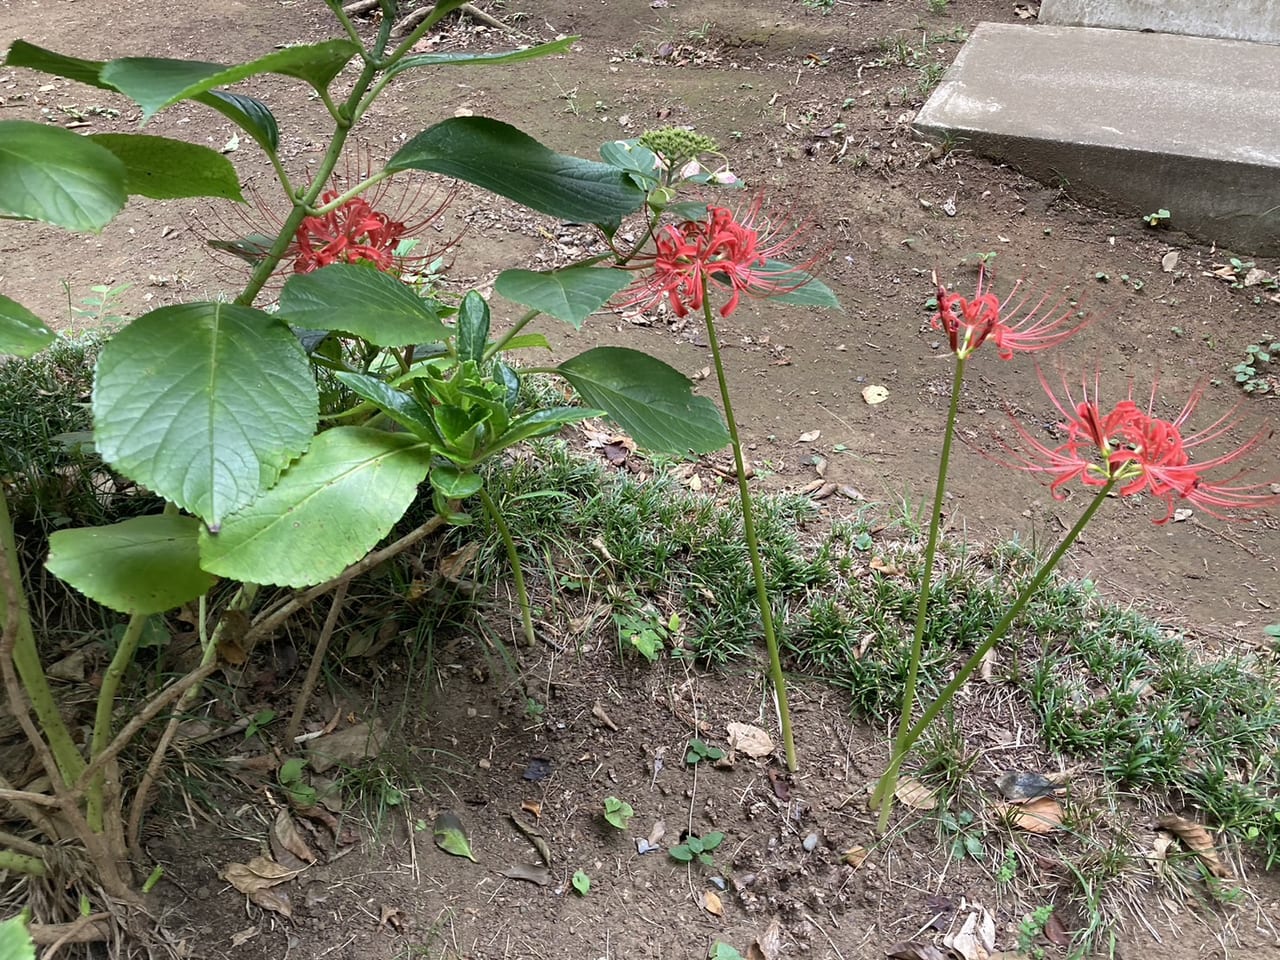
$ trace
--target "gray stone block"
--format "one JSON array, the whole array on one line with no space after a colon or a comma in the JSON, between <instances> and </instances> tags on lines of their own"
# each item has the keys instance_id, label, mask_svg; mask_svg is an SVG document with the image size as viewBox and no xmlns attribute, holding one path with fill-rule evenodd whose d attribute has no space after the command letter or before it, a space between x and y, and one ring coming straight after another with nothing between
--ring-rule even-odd
<instances>
[{"instance_id":1,"label":"gray stone block","mask_svg":"<svg viewBox=\"0 0 1280 960\"><path fill-rule=\"evenodd\" d=\"M1205 37L1280 44L1280 4L1275 0L1043 0L1039 12L1039 21L1044 24L1155 31Z\"/></svg>"},{"instance_id":2,"label":"gray stone block","mask_svg":"<svg viewBox=\"0 0 1280 960\"><path fill-rule=\"evenodd\" d=\"M1098 29L980 23L915 120L915 127L926 139L945 141L1012 166L1046 183L1058 183L1079 199L1140 216L1164 207L1172 212L1170 226L1244 254L1280 254L1280 108L1280 46L1174 35Z\"/></svg>"}]
</instances>

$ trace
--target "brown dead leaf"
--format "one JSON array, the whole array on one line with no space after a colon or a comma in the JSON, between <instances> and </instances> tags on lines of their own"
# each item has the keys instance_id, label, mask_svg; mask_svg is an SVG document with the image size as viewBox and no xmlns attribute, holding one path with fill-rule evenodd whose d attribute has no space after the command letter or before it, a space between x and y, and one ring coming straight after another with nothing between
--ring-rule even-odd
<instances>
[{"instance_id":1,"label":"brown dead leaf","mask_svg":"<svg viewBox=\"0 0 1280 960\"><path fill-rule=\"evenodd\" d=\"M904 804L914 809L928 811L936 808L938 804L935 792L913 778L907 777L899 780L895 793L895 797Z\"/></svg>"},{"instance_id":2,"label":"brown dead leaf","mask_svg":"<svg viewBox=\"0 0 1280 960\"><path fill-rule=\"evenodd\" d=\"M403 933L407 924L406 919L399 908L385 905L381 908L380 915L380 925L392 927L396 932Z\"/></svg>"},{"instance_id":3,"label":"brown dead leaf","mask_svg":"<svg viewBox=\"0 0 1280 960\"><path fill-rule=\"evenodd\" d=\"M273 852L278 854L276 846L300 862L296 865L289 865L294 869L300 869L307 864L316 863L317 855L310 849L288 809L283 807L278 813L272 827L271 840Z\"/></svg>"},{"instance_id":4,"label":"brown dead leaf","mask_svg":"<svg viewBox=\"0 0 1280 960\"><path fill-rule=\"evenodd\" d=\"M728 746L733 750L744 754L752 758L760 758L770 755L775 749L774 743L766 731L754 725L734 721L726 725Z\"/></svg>"},{"instance_id":5,"label":"brown dead leaf","mask_svg":"<svg viewBox=\"0 0 1280 960\"><path fill-rule=\"evenodd\" d=\"M592 715L611 731L617 732L619 728L610 717L600 702L596 701L592 709Z\"/></svg>"},{"instance_id":6,"label":"brown dead leaf","mask_svg":"<svg viewBox=\"0 0 1280 960\"><path fill-rule=\"evenodd\" d=\"M1045 796L1020 804L997 803L995 807L1001 814L1005 815L1013 826L1031 833L1040 834L1049 834L1062 825L1064 814L1063 808L1055 798Z\"/></svg>"},{"instance_id":7,"label":"brown dead leaf","mask_svg":"<svg viewBox=\"0 0 1280 960\"><path fill-rule=\"evenodd\" d=\"M256 925L241 930L233 934L231 938L231 946L238 947L258 936L261 931L260 927Z\"/></svg>"},{"instance_id":8,"label":"brown dead leaf","mask_svg":"<svg viewBox=\"0 0 1280 960\"><path fill-rule=\"evenodd\" d=\"M552 879L550 870L543 865L522 863L510 865L499 872L502 876L510 879L519 880L542 886L550 885Z\"/></svg>"},{"instance_id":9,"label":"brown dead leaf","mask_svg":"<svg viewBox=\"0 0 1280 960\"><path fill-rule=\"evenodd\" d=\"M973 909L957 932L944 936L944 944L961 956L966 960L989 960L990 954L994 951L995 933L994 919L988 911L977 903L971 905Z\"/></svg>"},{"instance_id":10,"label":"brown dead leaf","mask_svg":"<svg viewBox=\"0 0 1280 960\"><path fill-rule=\"evenodd\" d=\"M1161 267L1163 272L1168 273L1172 273L1179 261L1179 252L1175 250L1167 253L1161 258Z\"/></svg>"},{"instance_id":11,"label":"brown dead leaf","mask_svg":"<svg viewBox=\"0 0 1280 960\"><path fill-rule=\"evenodd\" d=\"M748 948L745 960L777 960L782 954L782 928L779 920L775 917L762 933L758 935Z\"/></svg>"},{"instance_id":12,"label":"brown dead leaf","mask_svg":"<svg viewBox=\"0 0 1280 960\"><path fill-rule=\"evenodd\" d=\"M890 960L951 960L949 953L932 944L916 941L894 943L885 949L886 957Z\"/></svg>"},{"instance_id":13,"label":"brown dead leaf","mask_svg":"<svg viewBox=\"0 0 1280 960\"><path fill-rule=\"evenodd\" d=\"M1070 944L1071 936L1065 927L1057 912L1051 913L1043 928L1043 936L1056 946L1065 947Z\"/></svg>"},{"instance_id":14,"label":"brown dead leaf","mask_svg":"<svg viewBox=\"0 0 1280 960\"><path fill-rule=\"evenodd\" d=\"M842 855L842 861L855 869L860 868L869 856L869 852L864 846L856 845L846 850Z\"/></svg>"},{"instance_id":15,"label":"brown dead leaf","mask_svg":"<svg viewBox=\"0 0 1280 960\"><path fill-rule=\"evenodd\" d=\"M723 917L724 910L720 897L713 891L705 891L702 896L702 907L707 912L717 917Z\"/></svg>"},{"instance_id":16,"label":"brown dead leaf","mask_svg":"<svg viewBox=\"0 0 1280 960\"><path fill-rule=\"evenodd\" d=\"M798 443L810 443L816 441L820 436L820 430L813 430L801 433L797 440Z\"/></svg>"},{"instance_id":17,"label":"brown dead leaf","mask_svg":"<svg viewBox=\"0 0 1280 960\"><path fill-rule=\"evenodd\" d=\"M542 801L526 800L521 801L521 810L530 814L536 819L540 819L542 807Z\"/></svg>"},{"instance_id":18,"label":"brown dead leaf","mask_svg":"<svg viewBox=\"0 0 1280 960\"><path fill-rule=\"evenodd\" d=\"M478 552L480 545L478 541L470 541L439 561L438 568L441 575L446 581L456 584L460 582L471 567Z\"/></svg>"},{"instance_id":19,"label":"brown dead leaf","mask_svg":"<svg viewBox=\"0 0 1280 960\"><path fill-rule=\"evenodd\" d=\"M281 889L267 888L248 892L248 899L263 909L278 913L288 919L292 919L292 910L291 901L287 891Z\"/></svg>"},{"instance_id":20,"label":"brown dead leaf","mask_svg":"<svg viewBox=\"0 0 1280 960\"><path fill-rule=\"evenodd\" d=\"M306 747L310 768L317 773L323 773L340 764L355 765L364 760L377 756L386 737L386 731L379 720L371 724L361 723L309 741Z\"/></svg>"},{"instance_id":21,"label":"brown dead leaf","mask_svg":"<svg viewBox=\"0 0 1280 960\"><path fill-rule=\"evenodd\" d=\"M888 576L895 576L905 572L894 561L878 556L874 556L869 563L871 569L882 573Z\"/></svg>"},{"instance_id":22,"label":"brown dead leaf","mask_svg":"<svg viewBox=\"0 0 1280 960\"><path fill-rule=\"evenodd\" d=\"M1155 822L1157 826L1176 835L1188 849L1195 853L1207 870L1214 876L1220 878L1230 878L1230 873L1219 857L1212 839L1207 829L1198 823L1175 815L1164 815Z\"/></svg>"},{"instance_id":23,"label":"brown dead leaf","mask_svg":"<svg viewBox=\"0 0 1280 960\"><path fill-rule=\"evenodd\" d=\"M287 868L272 860L260 856L252 859L246 864L234 862L227 864L222 873L223 878L240 892L247 894L254 890L265 889L288 881L299 875L303 870Z\"/></svg>"}]
</instances>

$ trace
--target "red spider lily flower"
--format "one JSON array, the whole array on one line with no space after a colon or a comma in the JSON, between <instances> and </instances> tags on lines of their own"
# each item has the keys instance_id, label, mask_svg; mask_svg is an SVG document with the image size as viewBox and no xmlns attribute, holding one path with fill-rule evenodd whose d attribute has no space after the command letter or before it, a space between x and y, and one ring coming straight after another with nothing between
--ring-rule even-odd
<instances>
[{"instance_id":1,"label":"red spider lily flower","mask_svg":"<svg viewBox=\"0 0 1280 960\"><path fill-rule=\"evenodd\" d=\"M1010 417L1022 441L1022 449L1012 451L1019 461L1012 466L1050 476L1053 497L1063 499L1062 487L1075 479L1095 488L1114 482L1117 495L1124 497L1146 494L1165 503L1165 515L1153 522L1163 524L1173 517L1176 502L1185 501L1216 517L1231 519L1240 510L1269 507L1280 503L1276 484L1238 482L1250 471L1236 468L1232 474L1217 478L1210 476L1247 456L1270 439L1274 431L1261 428L1228 451L1194 462L1193 453L1201 445L1231 442L1231 435L1240 422L1232 410L1198 432L1183 432L1204 394L1203 384L1196 387L1178 415L1170 421L1154 415L1154 391L1144 410L1130 395L1105 411L1100 401L1096 376L1091 395L1087 381L1078 397L1073 397L1064 379L1062 396L1056 395L1041 372L1040 381L1063 420L1057 427L1065 433L1065 441L1053 448L1039 441L1018 421Z\"/></svg>"},{"instance_id":2,"label":"red spider lily flower","mask_svg":"<svg viewBox=\"0 0 1280 960\"><path fill-rule=\"evenodd\" d=\"M1047 294L1031 305L1032 295L1025 296L1013 303L1023 284L1020 279L1003 302L991 292L986 280L985 265L980 265L976 292L970 299L949 291L938 280L936 271L933 278L937 289L938 312L933 316L933 327L947 331L952 352L960 359L965 359L990 338L995 344L999 357L1008 361L1017 352L1028 352L1045 349L1062 342L1088 324L1088 318L1071 326L1072 312L1061 299L1050 306Z\"/></svg>"},{"instance_id":3,"label":"red spider lily flower","mask_svg":"<svg viewBox=\"0 0 1280 960\"><path fill-rule=\"evenodd\" d=\"M804 267L774 268L767 263L783 254L796 243L804 231L777 226L761 214L762 198L757 196L740 216L726 208L708 205L706 218L660 227L654 238L654 252L640 255L632 268L648 272L625 291L619 307L639 305L648 310L666 296L678 318L703 308L704 277L729 289L730 295L718 312L726 318L738 308L742 295L764 298L794 291L812 279Z\"/></svg>"},{"instance_id":4,"label":"red spider lily flower","mask_svg":"<svg viewBox=\"0 0 1280 960\"><path fill-rule=\"evenodd\" d=\"M423 240L423 234L438 222L456 195L456 190L448 190L440 197L440 188L415 180L405 187L406 178L382 180L361 195L349 199L325 214L308 216L300 223L282 260L296 273L307 273L332 263L366 262L380 270L400 275L408 274L439 257L457 242L457 236L440 243L415 245L411 251L401 249L405 240ZM238 207L235 214L255 232L236 240L207 239L211 248L254 264L262 259L284 222L282 211L255 191L250 191L261 223L254 223ZM335 173L318 203L323 207L341 196L349 187L367 176L370 163L363 155L341 173ZM222 226L229 233L232 225L222 218Z\"/></svg>"}]
</instances>

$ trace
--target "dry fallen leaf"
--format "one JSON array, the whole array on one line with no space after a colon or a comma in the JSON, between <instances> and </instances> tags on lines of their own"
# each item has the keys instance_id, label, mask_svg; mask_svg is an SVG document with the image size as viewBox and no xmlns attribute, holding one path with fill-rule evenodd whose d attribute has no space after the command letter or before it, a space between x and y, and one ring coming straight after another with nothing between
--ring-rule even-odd
<instances>
[{"instance_id":1,"label":"dry fallen leaf","mask_svg":"<svg viewBox=\"0 0 1280 960\"><path fill-rule=\"evenodd\" d=\"M1151 850L1143 855L1157 876L1163 876L1167 866L1168 852L1176 840L1174 835L1166 831L1156 831L1152 844Z\"/></svg>"},{"instance_id":2,"label":"dry fallen leaf","mask_svg":"<svg viewBox=\"0 0 1280 960\"><path fill-rule=\"evenodd\" d=\"M782 954L782 928L778 919L774 918L762 933L758 935L749 947L746 956L746 960L777 960Z\"/></svg>"},{"instance_id":3,"label":"dry fallen leaf","mask_svg":"<svg viewBox=\"0 0 1280 960\"><path fill-rule=\"evenodd\" d=\"M904 572L895 562L879 556L874 556L869 563L870 569L883 573L888 576L895 576Z\"/></svg>"},{"instance_id":4,"label":"dry fallen leaf","mask_svg":"<svg viewBox=\"0 0 1280 960\"><path fill-rule=\"evenodd\" d=\"M756 726L735 721L726 724L727 738L728 744L731 749L753 758L760 758L770 755L775 749L774 743L766 731Z\"/></svg>"},{"instance_id":5,"label":"dry fallen leaf","mask_svg":"<svg viewBox=\"0 0 1280 960\"><path fill-rule=\"evenodd\" d=\"M938 805L938 801L934 792L916 779L908 777L899 780L895 793L896 798L904 804L914 809L927 811L935 809Z\"/></svg>"},{"instance_id":6,"label":"dry fallen leaf","mask_svg":"<svg viewBox=\"0 0 1280 960\"><path fill-rule=\"evenodd\" d=\"M798 443L810 443L816 441L820 436L820 430L813 430L801 434L798 438Z\"/></svg>"},{"instance_id":7,"label":"dry fallen leaf","mask_svg":"<svg viewBox=\"0 0 1280 960\"><path fill-rule=\"evenodd\" d=\"M722 917L724 913L722 902L718 895L712 891L707 891L703 893L702 902L702 906L708 913L718 917Z\"/></svg>"},{"instance_id":8,"label":"dry fallen leaf","mask_svg":"<svg viewBox=\"0 0 1280 960\"><path fill-rule=\"evenodd\" d=\"M1174 815L1164 815L1155 822L1159 828L1172 832L1193 852L1197 855L1204 866L1214 876L1220 878L1228 878L1230 873L1219 857L1212 839L1206 828L1190 820Z\"/></svg>"},{"instance_id":9,"label":"dry fallen leaf","mask_svg":"<svg viewBox=\"0 0 1280 960\"><path fill-rule=\"evenodd\" d=\"M239 931L233 934L231 938L231 946L238 947L251 940L261 932L261 928L256 925Z\"/></svg>"},{"instance_id":10,"label":"dry fallen leaf","mask_svg":"<svg viewBox=\"0 0 1280 960\"><path fill-rule=\"evenodd\" d=\"M505 878L525 881L541 886L548 886L552 880L550 871L547 867L536 864L526 864L522 863L508 866L499 872Z\"/></svg>"},{"instance_id":11,"label":"dry fallen leaf","mask_svg":"<svg viewBox=\"0 0 1280 960\"><path fill-rule=\"evenodd\" d=\"M1161 265L1163 272L1170 273L1176 268L1179 260L1179 252L1175 250L1164 255L1161 260Z\"/></svg>"},{"instance_id":12,"label":"dry fallen leaf","mask_svg":"<svg viewBox=\"0 0 1280 960\"><path fill-rule=\"evenodd\" d=\"M855 869L860 868L869 856L869 851L863 846L857 845L846 850L842 855L842 861Z\"/></svg>"},{"instance_id":13,"label":"dry fallen leaf","mask_svg":"<svg viewBox=\"0 0 1280 960\"><path fill-rule=\"evenodd\" d=\"M397 932L403 933L407 922L402 912L399 908L385 905L381 908L380 915L380 925L392 927Z\"/></svg>"},{"instance_id":14,"label":"dry fallen leaf","mask_svg":"<svg viewBox=\"0 0 1280 960\"><path fill-rule=\"evenodd\" d=\"M1045 796L1020 804L997 803L997 809L1007 816L1008 820L1013 826L1031 833L1042 834L1050 833L1062 825L1064 814L1063 808L1054 798Z\"/></svg>"},{"instance_id":15,"label":"dry fallen leaf","mask_svg":"<svg viewBox=\"0 0 1280 960\"><path fill-rule=\"evenodd\" d=\"M944 936L944 944L968 960L989 960L990 954L994 951L995 931L994 920L989 912L978 904L972 904L974 911L969 914L959 931Z\"/></svg>"},{"instance_id":16,"label":"dry fallen leaf","mask_svg":"<svg viewBox=\"0 0 1280 960\"><path fill-rule=\"evenodd\" d=\"M521 810L530 814L536 819L540 819L542 806L542 802L533 800L523 800L521 803Z\"/></svg>"},{"instance_id":17,"label":"dry fallen leaf","mask_svg":"<svg viewBox=\"0 0 1280 960\"><path fill-rule=\"evenodd\" d=\"M459 583L472 565L481 545L478 541L470 541L457 550L440 560L438 564L438 570L444 579L455 584Z\"/></svg>"},{"instance_id":18,"label":"dry fallen leaf","mask_svg":"<svg viewBox=\"0 0 1280 960\"><path fill-rule=\"evenodd\" d=\"M229 863L221 874L235 889L248 897L252 902L265 909L279 913L287 918L292 916L291 903L286 893L273 888L292 879L303 871L296 869L290 869L264 857L256 857L247 864Z\"/></svg>"},{"instance_id":19,"label":"dry fallen leaf","mask_svg":"<svg viewBox=\"0 0 1280 960\"><path fill-rule=\"evenodd\" d=\"M316 863L317 857L307 844L288 809L283 807L278 813L272 827L270 842L273 854L286 867L292 869L301 869L307 864ZM285 863L286 857L294 859L296 863Z\"/></svg>"},{"instance_id":20,"label":"dry fallen leaf","mask_svg":"<svg viewBox=\"0 0 1280 960\"><path fill-rule=\"evenodd\" d=\"M868 385L862 389L861 394L864 402L870 405L877 405L887 400L889 393L886 387L879 385Z\"/></svg>"}]
</instances>

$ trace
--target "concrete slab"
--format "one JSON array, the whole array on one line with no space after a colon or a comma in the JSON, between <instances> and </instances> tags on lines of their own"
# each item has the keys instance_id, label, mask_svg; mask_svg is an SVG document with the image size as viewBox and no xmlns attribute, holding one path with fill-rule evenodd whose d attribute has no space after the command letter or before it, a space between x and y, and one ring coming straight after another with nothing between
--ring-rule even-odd
<instances>
[{"instance_id":1,"label":"concrete slab","mask_svg":"<svg viewBox=\"0 0 1280 960\"><path fill-rule=\"evenodd\" d=\"M1171 226L1243 254L1280 255L1280 110L1280 46L1172 35L1086 28L983 23L978 26L915 120L916 130L930 140L946 141L1015 167L1044 182L1059 183L1079 199L1139 215L1163 208L1172 211Z\"/></svg>"},{"instance_id":2,"label":"concrete slab","mask_svg":"<svg viewBox=\"0 0 1280 960\"><path fill-rule=\"evenodd\" d=\"M1038 18L1042 24L1140 30L1280 44L1280 4L1273 0L1042 0Z\"/></svg>"}]
</instances>

